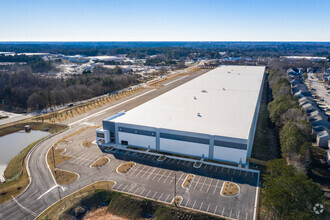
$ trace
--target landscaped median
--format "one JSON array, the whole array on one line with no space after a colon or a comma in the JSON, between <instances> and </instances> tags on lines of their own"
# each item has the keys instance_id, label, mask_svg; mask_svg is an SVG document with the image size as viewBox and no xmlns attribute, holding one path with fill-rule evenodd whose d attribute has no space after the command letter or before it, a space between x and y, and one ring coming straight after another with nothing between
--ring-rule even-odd
<instances>
[{"instance_id":1,"label":"landscaped median","mask_svg":"<svg viewBox=\"0 0 330 220\"><path fill-rule=\"evenodd\" d=\"M110 162L110 159L107 157L102 157L100 158L91 165L91 167L93 167L97 168L105 166L106 164Z\"/></svg>"},{"instance_id":2,"label":"landscaped median","mask_svg":"<svg viewBox=\"0 0 330 220\"><path fill-rule=\"evenodd\" d=\"M228 197L234 197L238 195L240 191L240 190L239 186L235 183L227 181L225 181L222 186L220 194L223 196Z\"/></svg>"},{"instance_id":3,"label":"landscaped median","mask_svg":"<svg viewBox=\"0 0 330 220\"><path fill-rule=\"evenodd\" d=\"M129 172L134 166L137 163L133 162L128 162L124 163L118 166L116 170L117 172L117 173L121 174L125 174Z\"/></svg>"},{"instance_id":4,"label":"landscaped median","mask_svg":"<svg viewBox=\"0 0 330 220\"><path fill-rule=\"evenodd\" d=\"M29 183L28 176L26 168L26 158L28 154L34 146L47 137L39 140L29 145L25 148L17 155L10 161L4 173L6 180L6 182L0 184L0 204L11 199L12 197L16 197L25 190ZM32 123L31 126L33 130L42 130L45 128L50 128L50 133L54 134L57 132L63 131L66 127L65 125L54 125L38 123ZM9 126L4 126L0 130L0 136L16 132L20 130L24 129L24 123L20 123Z\"/></svg>"},{"instance_id":5,"label":"landscaped median","mask_svg":"<svg viewBox=\"0 0 330 220\"><path fill-rule=\"evenodd\" d=\"M195 177L196 176L192 174L188 174L185 179L183 183L182 182L182 187L185 188L189 188L192 182Z\"/></svg>"}]
</instances>

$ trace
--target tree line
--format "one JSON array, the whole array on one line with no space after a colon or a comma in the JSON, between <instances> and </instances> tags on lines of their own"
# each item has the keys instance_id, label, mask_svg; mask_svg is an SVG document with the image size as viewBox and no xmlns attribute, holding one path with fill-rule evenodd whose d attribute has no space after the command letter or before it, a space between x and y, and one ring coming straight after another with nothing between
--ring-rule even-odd
<instances>
[{"instance_id":1,"label":"tree line","mask_svg":"<svg viewBox=\"0 0 330 220\"><path fill-rule=\"evenodd\" d=\"M30 111L42 109L56 105L60 105L90 98L121 89L138 83L139 75L127 74L123 74L120 68L112 70L101 68L96 68L93 74L74 75L66 79L60 78L41 77L33 73L31 67L21 67L19 68L11 69L14 71L0 71L0 100L3 100L4 104L2 107L9 110L20 111Z\"/></svg>"},{"instance_id":2,"label":"tree line","mask_svg":"<svg viewBox=\"0 0 330 220\"><path fill-rule=\"evenodd\" d=\"M324 197L323 193L320 189L307 175L311 158L311 151L313 139L311 125L306 114L299 104L297 98L292 96L290 84L287 78L286 71L288 63L280 63L272 63L269 76L269 84L272 90L273 100L268 106L269 116L272 122L276 125L279 130L279 136L282 154L282 158L268 161L266 174L264 176L264 187L262 195L262 200L267 212L267 218L274 219L315 219L320 216L320 207L316 204L322 204Z\"/></svg>"}]
</instances>

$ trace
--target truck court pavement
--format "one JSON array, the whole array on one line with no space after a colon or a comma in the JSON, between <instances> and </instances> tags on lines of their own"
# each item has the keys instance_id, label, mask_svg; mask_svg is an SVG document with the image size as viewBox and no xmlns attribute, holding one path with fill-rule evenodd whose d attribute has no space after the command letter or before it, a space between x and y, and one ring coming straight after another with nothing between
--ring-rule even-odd
<instances>
[{"instance_id":1,"label":"truck court pavement","mask_svg":"<svg viewBox=\"0 0 330 220\"><path fill-rule=\"evenodd\" d=\"M72 159L60 165L59 168L79 173L82 179L91 177L91 170L97 170L97 174L113 181L117 182L113 189L122 192L151 199L162 202L170 203L174 196L175 186L177 195L184 197L180 206L191 209L225 217L235 219L254 219L254 210L258 178L260 173L244 169L230 168L225 166L204 164L199 169L193 168L193 162L184 159L176 158L167 158L162 162L156 161L160 156L148 154L147 152L133 152L128 150L114 149L107 153L105 153L94 149L99 147L95 146L76 152L72 152L68 151L64 154L73 156ZM235 197L226 197L219 195L224 181L232 181L238 184L240 188L240 193ZM126 174L119 174L115 171L118 166L127 161L133 161L137 164ZM102 156L106 156L110 158L110 163L101 168L90 168L90 165ZM194 173L195 177L188 189L181 187L188 173ZM69 154L74 153L74 155Z\"/></svg>"},{"instance_id":2,"label":"truck court pavement","mask_svg":"<svg viewBox=\"0 0 330 220\"><path fill-rule=\"evenodd\" d=\"M184 197L181 206L236 219L253 219L256 196L258 173L224 166L203 165L199 170L192 167L192 162L181 159L168 158L161 163L157 161L157 156L144 153L117 150L111 153L103 152L95 145L89 148L81 146L81 142L86 139L90 141L95 140L95 130L90 130L75 136L61 147L66 149L65 154L73 157L57 167L78 173L80 178L73 183L65 186L58 186L54 180L45 160L49 148L60 140L84 127L94 125L100 126L103 119L123 110L127 111L204 73L200 72L187 77L183 77L179 80L175 79L166 83L167 85L148 93L148 90L135 94L66 121L65 124L71 124L70 129L43 141L35 147L27 157L27 165L30 172L31 182L27 189L14 200L11 200L0 205L0 219L34 219L48 207L52 204L66 196L96 181L111 180L117 182L113 189L165 202L169 202L173 199L174 193L175 174L177 182L176 187L177 195ZM221 197L220 190L222 185L225 180L232 180L240 185L240 194L236 197ZM124 162L132 160L137 163L127 175L116 174L116 168ZM89 166L102 156L110 157L110 163L100 168L93 168ZM180 186L188 172L196 175L189 189L185 189Z\"/></svg>"}]
</instances>

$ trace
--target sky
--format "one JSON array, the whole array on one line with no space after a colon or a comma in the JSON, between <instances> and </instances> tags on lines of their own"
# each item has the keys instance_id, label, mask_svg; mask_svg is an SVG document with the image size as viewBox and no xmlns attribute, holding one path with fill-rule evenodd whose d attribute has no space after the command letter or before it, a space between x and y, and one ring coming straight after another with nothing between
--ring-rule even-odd
<instances>
[{"instance_id":1,"label":"sky","mask_svg":"<svg viewBox=\"0 0 330 220\"><path fill-rule=\"evenodd\" d=\"M0 41L330 41L330 0L0 0Z\"/></svg>"}]
</instances>

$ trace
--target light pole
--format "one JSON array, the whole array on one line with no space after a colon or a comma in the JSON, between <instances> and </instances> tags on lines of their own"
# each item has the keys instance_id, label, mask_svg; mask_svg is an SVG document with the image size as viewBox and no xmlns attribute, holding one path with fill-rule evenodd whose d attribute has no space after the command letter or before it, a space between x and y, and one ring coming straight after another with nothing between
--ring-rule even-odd
<instances>
[{"instance_id":1,"label":"light pole","mask_svg":"<svg viewBox=\"0 0 330 220\"><path fill-rule=\"evenodd\" d=\"M56 173L56 167L55 162L54 149L54 144L52 147L53 158L54 170L55 175Z\"/></svg>"},{"instance_id":2,"label":"light pole","mask_svg":"<svg viewBox=\"0 0 330 220\"><path fill-rule=\"evenodd\" d=\"M176 180L177 170L175 173L174 189L174 200L176 196Z\"/></svg>"}]
</instances>

